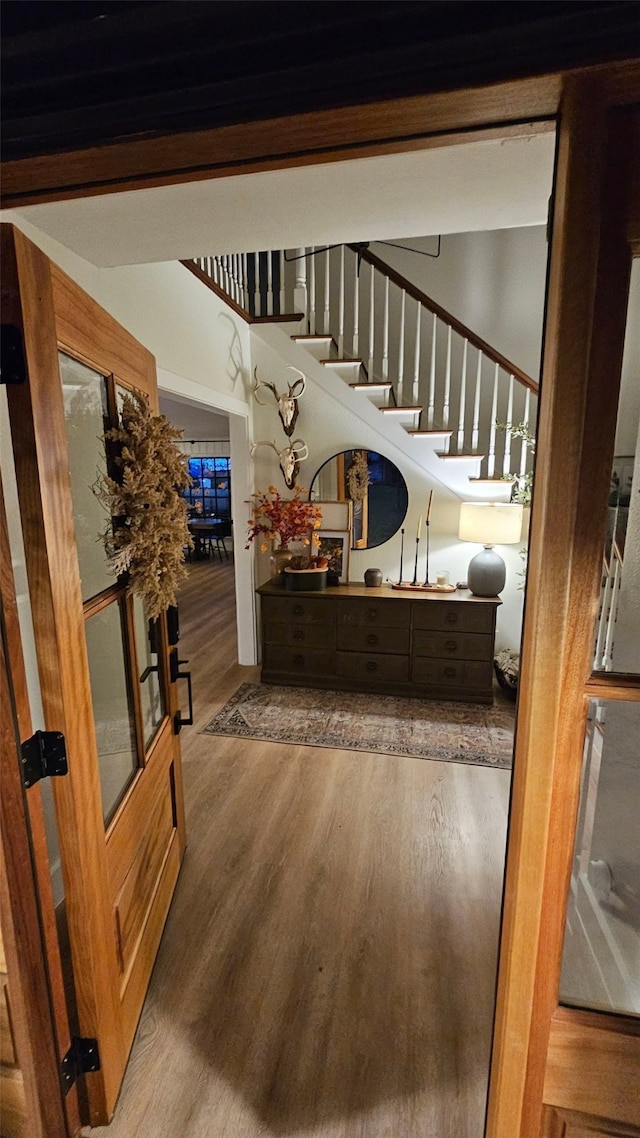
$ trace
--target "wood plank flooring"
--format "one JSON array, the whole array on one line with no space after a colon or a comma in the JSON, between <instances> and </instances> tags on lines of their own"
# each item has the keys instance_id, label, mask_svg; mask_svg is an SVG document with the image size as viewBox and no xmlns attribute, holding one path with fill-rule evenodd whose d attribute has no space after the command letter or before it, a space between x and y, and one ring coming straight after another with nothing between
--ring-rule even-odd
<instances>
[{"instance_id":1,"label":"wood plank flooring","mask_svg":"<svg viewBox=\"0 0 640 1138\"><path fill-rule=\"evenodd\" d=\"M182 595L180 656L189 658L194 677L195 726L182 731L189 844L113 1125L91 1131L92 1138L373 1138L481 1138L493 1009L495 965L510 773L449 763L204 736L196 732L241 682L258 678L258 670L236 665L232 566L213 561L193 563Z\"/></svg>"}]
</instances>

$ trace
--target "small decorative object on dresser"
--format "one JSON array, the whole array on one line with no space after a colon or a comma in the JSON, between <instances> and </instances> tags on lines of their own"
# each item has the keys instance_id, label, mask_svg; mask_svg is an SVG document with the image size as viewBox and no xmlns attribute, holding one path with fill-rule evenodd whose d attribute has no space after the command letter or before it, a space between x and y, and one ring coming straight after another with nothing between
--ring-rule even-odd
<instances>
[{"instance_id":1,"label":"small decorative object on dresser","mask_svg":"<svg viewBox=\"0 0 640 1138\"><path fill-rule=\"evenodd\" d=\"M383 578L382 571L378 568L368 568L364 574L364 578L365 586L370 587L381 587Z\"/></svg>"},{"instance_id":2,"label":"small decorative object on dresser","mask_svg":"<svg viewBox=\"0 0 640 1138\"><path fill-rule=\"evenodd\" d=\"M349 531L319 529L314 533L314 538L317 548L317 554L327 559L329 572L335 578L337 575L337 583L346 584L348 580L349 568Z\"/></svg>"}]
</instances>

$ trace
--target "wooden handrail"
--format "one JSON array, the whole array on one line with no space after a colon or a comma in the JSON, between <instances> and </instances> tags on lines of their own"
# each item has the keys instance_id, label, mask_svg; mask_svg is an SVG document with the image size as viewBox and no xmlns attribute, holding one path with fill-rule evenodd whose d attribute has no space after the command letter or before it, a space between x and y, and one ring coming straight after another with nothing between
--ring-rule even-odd
<instances>
[{"instance_id":1,"label":"wooden handrail","mask_svg":"<svg viewBox=\"0 0 640 1138\"><path fill-rule=\"evenodd\" d=\"M221 299L240 317L246 322L250 324L285 322L298 322L304 318L304 314L297 312L263 316L256 316L251 314L240 305L202 269L195 262L188 260L181 260L180 263L198 278L203 284L209 288Z\"/></svg>"},{"instance_id":2,"label":"wooden handrail","mask_svg":"<svg viewBox=\"0 0 640 1138\"><path fill-rule=\"evenodd\" d=\"M496 350L460 321L376 255L349 244L350 249L409 295L429 311L451 327L489 359L520 381L523 385L536 394L538 394L539 384L520 368Z\"/></svg>"}]
</instances>

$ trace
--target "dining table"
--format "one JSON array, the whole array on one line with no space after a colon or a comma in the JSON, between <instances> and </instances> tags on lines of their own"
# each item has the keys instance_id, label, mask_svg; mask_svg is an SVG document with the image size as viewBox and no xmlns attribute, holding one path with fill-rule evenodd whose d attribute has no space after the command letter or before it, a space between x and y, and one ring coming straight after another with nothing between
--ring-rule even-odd
<instances>
[{"instance_id":1,"label":"dining table","mask_svg":"<svg viewBox=\"0 0 640 1138\"><path fill-rule=\"evenodd\" d=\"M193 557L197 560L202 559L207 556L206 549L206 541L208 537L215 536L219 526L223 523L223 519L215 517L192 518L188 523L188 529L194 541Z\"/></svg>"}]
</instances>

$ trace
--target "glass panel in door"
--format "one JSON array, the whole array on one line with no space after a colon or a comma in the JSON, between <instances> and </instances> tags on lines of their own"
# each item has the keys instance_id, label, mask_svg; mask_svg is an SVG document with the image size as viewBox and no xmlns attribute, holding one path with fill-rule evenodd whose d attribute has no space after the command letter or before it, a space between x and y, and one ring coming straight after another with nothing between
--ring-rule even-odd
<instances>
[{"instance_id":1,"label":"glass panel in door","mask_svg":"<svg viewBox=\"0 0 640 1138\"><path fill-rule=\"evenodd\" d=\"M133 600L134 626L143 728L143 739L145 751L148 749L165 715L163 686L161 680L158 647L159 628L157 621L149 621L142 600L136 596Z\"/></svg>"},{"instance_id":2,"label":"glass panel in door","mask_svg":"<svg viewBox=\"0 0 640 1138\"><path fill-rule=\"evenodd\" d=\"M640 702L595 699L590 701L584 752L580 807L566 927L560 993L561 1003L640 1016Z\"/></svg>"},{"instance_id":3,"label":"glass panel in door","mask_svg":"<svg viewBox=\"0 0 640 1138\"><path fill-rule=\"evenodd\" d=\"M105 377L89 367L60 351L59 362L63 393L75 530L83 598L84 602L114 584L114 576L110 567L103 537L110 523L108 511L96 493L97 484L106 471L106 451L103 437L110 424L107 415L107 389Z\"/></svg>"},{"instance_id":4,"label":"glass panel in door","mask_svg":"<svg viewBox=\"0 0 640 1138\"><path fill-rule=\"evenodd\" d=\"M640 259L636 258L632 266L614 457L612 469L604 550L601 601L594 652L594 669L599 671L640 674L640 447L638 443L640 435Z\"/></svg>"},{"instance_id":5,"label":"glass panel in door","mask_svg":"<svg viewBox=\"0 0 640 1138\"><path fill-rule=\"evenodd\" d=\"M138 768L135 732L135 719L132 703L127 664L124 601L116 601L87 618L85 627L93 710L95 724L104 821L108 824Z\"/></svg>"}]
</instances>

